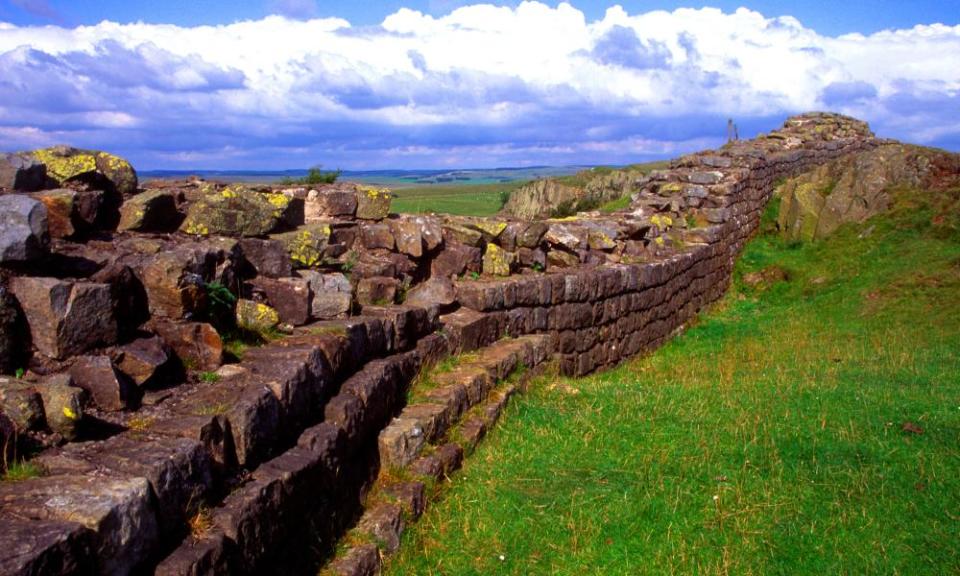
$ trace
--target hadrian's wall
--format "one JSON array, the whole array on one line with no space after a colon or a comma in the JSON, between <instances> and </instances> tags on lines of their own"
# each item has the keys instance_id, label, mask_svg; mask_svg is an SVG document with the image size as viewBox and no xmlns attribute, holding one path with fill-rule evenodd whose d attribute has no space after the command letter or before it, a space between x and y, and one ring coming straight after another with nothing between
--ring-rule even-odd
<instances>
[{"instance_id":1,"label":"hadrian's wall","mask_svg":"<svg viewBox=\"0 0 960 576\"><path fill-rule=\"evenodd\" d=\"M60 148L0 158L0 264L0 374L24 368L20 377L0 377L0 438L7 461L26 454L40 476L0 484L0 574L199 574L300 573L373 574L381 555L395 549L404 524L422 513L428 485L445 477L495 423L510 395L553 359L563 374L584 375L656 347L728 287L734 259L754 230L777 181L844 155L881 145L862 122L836 115L814 114L791 118L780 131L685 158L634 182L630 210L545 221L390 215L387 192L346 185L253 189L197 181L140 186L131 167L109 155ZM235 335L267 335L237 347ZM336 544L347 534L352 546L335 556Z\"/></svg>"}]
</instances>

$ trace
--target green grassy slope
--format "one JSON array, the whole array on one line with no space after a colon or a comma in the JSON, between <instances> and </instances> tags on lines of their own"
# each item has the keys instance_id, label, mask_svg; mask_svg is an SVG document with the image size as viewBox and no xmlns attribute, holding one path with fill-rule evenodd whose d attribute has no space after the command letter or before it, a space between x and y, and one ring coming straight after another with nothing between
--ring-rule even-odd
<instances>
[{"instance_id":1,"label":"green grassy slope","mask_svg":"<svg viewBox=\"0 0 960 576\"><path fill-rule=\"evenodd\" d=\"M391 210L398 213L439 213L474 216L491 216L500 211L506 196L525 182L516 182L489 184L429 185L420 187L400 188L393 191L395 195L391 205Z\"/></svg>"},{"instance_id":2,"label":"green grassy slope","mask_svg":"<svg viewBox=\"0 0 960 576\"><path fill-rule=\"evenodd\" d=\"M790 246L767 232L750 243L737 266L733 290L695 326L649 357L634 360L612 371L583 379L543 378L511 406L500 425L454 477L439 501L405 536L400 555L389 561L387 574L960 574L960 247L958 191L940 196L903 191L893 213L857 226L847 226L825 242ZM743 277L775 265L786 271L789 280L750 287ZM773 209L765 217L765 229L773 220Z\"/></svg>"}]
</instances>

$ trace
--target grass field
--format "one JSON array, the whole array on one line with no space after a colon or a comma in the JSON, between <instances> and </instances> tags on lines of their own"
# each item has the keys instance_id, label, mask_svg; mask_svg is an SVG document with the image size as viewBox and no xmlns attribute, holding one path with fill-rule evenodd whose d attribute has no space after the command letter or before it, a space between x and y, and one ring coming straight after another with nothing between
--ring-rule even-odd
<instances>
[{"instance_id":1,"label":"grass field","mask_svg":"<svg viewBox=\"0 0 960 576\"><path fill-rule=\"evenodd\" d=\"M825 242L790 246L768 232L749 244L736 269L734 289L697 324L652 355L585 379L541 378L510 407L503 421L442 492L441 498L406 535L400 554L387 562L389 575L558 574L960 574L960 242L957 191L930 201L930 195L902 193L892 215L844 228ZM788 280L751 287L743 276L776 266L787 272Z\"/></svg>"},{"instance_id":2,"label":"grass field","mask_svg":"<svg viewBox=\"0 0 960 576\"><path fill-rule=\"evenodd\" d=\"M506 195L526 183L521 181L492 184L471 184L431 185L397 189L393 191L395 195L391 205L392 211L400 213L442 213L458 215L492 216L502 208Z\"/></svg>"}]
</instances>

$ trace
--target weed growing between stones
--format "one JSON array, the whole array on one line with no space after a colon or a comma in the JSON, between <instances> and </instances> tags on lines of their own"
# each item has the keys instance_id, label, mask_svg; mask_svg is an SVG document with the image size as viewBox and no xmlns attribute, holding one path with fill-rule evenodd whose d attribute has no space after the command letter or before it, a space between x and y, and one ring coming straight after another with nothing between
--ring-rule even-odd
<instances>
[{"instance_id":1,"label":"weed growing between stones","mask_svg":"<svg viewBox=\"0 0 960 576\"><path fill-rule=\"evenodd\" d=\"M15 461L6 465L6 472L0 476L0 481L7 482L16 482L38 477L43 476L43 469L36 464L26 461Z\"/></svg>"}]
</instances>

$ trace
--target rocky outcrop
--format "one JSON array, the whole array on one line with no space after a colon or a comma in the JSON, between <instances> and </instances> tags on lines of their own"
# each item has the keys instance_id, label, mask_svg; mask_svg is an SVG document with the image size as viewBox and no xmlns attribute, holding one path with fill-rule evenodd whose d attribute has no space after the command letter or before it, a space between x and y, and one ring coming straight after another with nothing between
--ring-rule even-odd
<instances>
[{"instance_id":1,"label":"rocky outcrop","mask_svg":"<svg viewBox=\"0 0 960 576\"><path fill-rule=\"evenodd\" d=\"M648 169L595 170L583 171L572 178L558 180L554 179L544 179L535 181L512 192L503 209L504 213L526 220L532 220L557 216L566 216L577 212L591 210L605 203L628 196L634 189L634 183L645 175Z\"/></svg>"},{"instance_id":2,"label":"rocky outcrop","mask_svg":"<svg viewBox=\"0 0 960 576\"><path fill-rule=\"evenodd\" d=\"M888 144L866 152L831 162L799 177L790 180L777 189L781 201L778 224L787 239L811 241L826 237L846 222L861 222L888 209L891 202L891 190L900 187L942 189L960 184L960 155L951 154L938 150L900 144Z\"/></svg>"}]
</instances>

